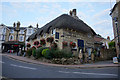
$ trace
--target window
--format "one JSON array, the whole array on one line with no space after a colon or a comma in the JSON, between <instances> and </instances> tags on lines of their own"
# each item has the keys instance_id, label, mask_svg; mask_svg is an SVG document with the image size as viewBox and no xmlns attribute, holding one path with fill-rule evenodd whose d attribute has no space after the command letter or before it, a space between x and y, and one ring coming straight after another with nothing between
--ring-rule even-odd
<instances>
[{"instance_id":1,"label":"window","mask_svg":"<svg viewBox=\"0 0 120 80\"><path fill-rule=\"evenodd\" d=\"M57 31L55 34L55 38L58 39L59 39L59 33Z\"/></svg>"},{"instance_id":2,"label":"window","mask_svg":"<svg viewBox=\"0 0 120 80\"><path fill-rule=\"evenodd\" d=\"M9 41L14 40L14 36L12 35L9 36Z\"/></svg>"},{"instance_id":3,"label":"window","mask_svg":"<svg viewBox=\"0 0 120 80\"><path fill-rule=\"evenodd\" d=\"M19 36L19 41L23 42L24 40L24 36Z\"/></svg>"},{"instance_id":4,"label":"window","mask_svg":"<svg viewBox=\"0 0 120 80\"><path fill-rule=\"evenodd\" d=\"M46 38L46 34L44 32L44 38Z\"/></svg>"},{"instance_id":5,"label":"window","mask_svg":"<svg viewBox=\"0 0 120 80\"><path fill-rule=\"evenodd\" d=\"M5 39L5 35L2 36L2 41L6 40Z\"/></svg>"},{"instance_id":6,"label":"window","mask_svg":"<svg viewBox=\"0 0 120 80\"><path fill-rule=\"evenodd\" d=\"M89 38L91 38L91 34L89 32L88 37Z\"/></svg>"},{"instance_id":7,"label":"window","mask_svg":"<svg viewBox=\"0 0 120 80\"><path fill-rule=\"evenodd\" d=\"M14 30L12 29L11 28L10 33L14 33Z\"/></svg>"},{"instance_id":8,"label":"window","mask_svg":"<svg viewBox=\"0 0 120 80\"><path fill-rule=\"evenodd\" d=\"M52 35L56 33L56 29L53 29L52 31Z\"/></svg>"},{"instance_id":9,"label":"window","mask_svg":"<svg viewBox=\"0 0 120 80\"><path fill-rule=\"evenodd\" d=\"M5 35L6 31L6 30L7 29L3 28L3 32Z\"/></svg>"},{"instance_id":10,"label":"window","mask_svg":"<svg viewBox=\"0 0 120 80\"><path fill-rule=\"evenodd\" d=\"M20 34L24 34L24 30L20 30Z\"/></svg>"},{"instance_id":11,"label":"window","mask_svg":"<svg viewBox=\"0 0 120 80\"><path fill-rule=\"evenodd\" d=\"M28 29L28 34L31 34L32 33L32 29Z\"/></svg>"}]
</instances>

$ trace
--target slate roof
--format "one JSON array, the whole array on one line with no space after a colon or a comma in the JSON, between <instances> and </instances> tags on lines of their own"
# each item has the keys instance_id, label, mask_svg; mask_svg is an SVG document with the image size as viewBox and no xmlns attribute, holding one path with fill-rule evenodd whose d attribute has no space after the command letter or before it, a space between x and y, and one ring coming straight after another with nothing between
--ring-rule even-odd
<instances>
[{"instance_id":1,"label":"slate roof","mask_svg":"<svg viewBox=\"0 0 120 80\"><path fill-rule=\"evenodd\" d=\"M95 35L97 34L94 32L94 30L81 20L80 19L76 19L71 16L67 14L64 14L60 16L48 23L41 28L39 29L29 37L27 41L31 40L29 39L34 39L32 38L37 36L35 35L40 35L44 33L49 33L50 30L56 28L62 29L60 28L64 29L68 29L66 28L71 29L72 29L76 31L87 33L89 33Z\"/></svg>"}]
</instances>

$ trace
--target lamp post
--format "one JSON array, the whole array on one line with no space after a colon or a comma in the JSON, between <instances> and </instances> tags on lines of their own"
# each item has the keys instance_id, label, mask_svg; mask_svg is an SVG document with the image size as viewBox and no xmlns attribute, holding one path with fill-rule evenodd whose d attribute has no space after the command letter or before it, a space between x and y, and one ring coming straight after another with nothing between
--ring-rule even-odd
<instances>
[{"instance_id":1,"label":"lamp post","mask_svg":"<svg viewBox=\"0 0 120 80\"><path fill-rule=\"evenodd\" d=\"M15 28L16 33L17 31L16 37L16 41L18 42L18 32L20 31L19 27L20 29L20 22L18 20L17 25ZM18 55L19 49L19 45L16 50L17 51L17 55ZM17 43L17 44L18 44L18 43Z\"/></svg>"}]
</instances>

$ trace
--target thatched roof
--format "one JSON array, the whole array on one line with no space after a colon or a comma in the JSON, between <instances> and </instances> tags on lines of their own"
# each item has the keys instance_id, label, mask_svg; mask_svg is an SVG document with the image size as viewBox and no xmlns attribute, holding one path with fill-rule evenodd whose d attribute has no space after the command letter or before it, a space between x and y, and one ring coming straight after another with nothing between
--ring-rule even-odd
<instances>
[{"instance_id":1,"label":"thatched roof","mask_svg":"<svg viewBox=\"0 0 120 80\"><path fill-rule=\"evenodd\" d=\"M68 29L66 28L71 29L72 29L79 32L89 33L95 35L96 35L96 34L92 28L91 28L85 23L81 20L80 19L76 19L71 16L67 14L64 14L60 16L48 23L41 28L39 29L29 37L27 41L30 41L28 40L33 39L31 38L36 36L34 35L40 35L44 33L49 33L50 30L56 28L62 29L60 28L64 29Z\"/></svg>"}]
</instances>

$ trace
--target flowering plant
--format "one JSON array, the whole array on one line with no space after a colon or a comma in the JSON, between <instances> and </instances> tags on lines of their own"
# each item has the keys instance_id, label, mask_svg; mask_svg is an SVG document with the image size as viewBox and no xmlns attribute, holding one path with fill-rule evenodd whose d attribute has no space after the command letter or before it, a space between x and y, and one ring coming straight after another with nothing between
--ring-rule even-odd
<instances>
[{"instance_id":1,"label":"flowering plant","mask_svg":"<svg viewBox=\"0 0 120 80\"><path fill-rule=\"evenodd\" d=\"M40 42L41 45L45 45L46 44L45 39L41 39Z\"/></svg>"},{"instance_id":2,"label":"flowering plant","mask_svg":"<svg viewBox=\"0 0 120 80\"><path fill-rule=\"evenodd\" d=\"M36 41L32 44L37 45L39 44L39 41Z\"/></svg>"},{"instance_id":3,"label":"flowering plant","mask_svg":"<svg viewBox=\"0 0 120 80\"><path fill-rule=\"evenodd\" d=\"M37 44L37 48L41 47L43 46L39 44L38 46Z\"/></svg>"},{"instance_id":4,"label":"flowering plant","mask_svg":"<svg viewBox=\"0 0 120 80\"><path fill-rule=\"evenodd\" d=\"M18 47L18 45L14 45L14 47Z\"/></svg>"},{"instance_id":5,"label":"flowering plant","mask_svg":"<svg viewBox=\"0 0 120 80\"><path fill-rule=\"evenodd\" d=\"M54 42L51 44L51 48L57 48L57 43Z\"/></svg>"},{"instance_id":6,"label":"flowering plant","mask_svg":"<svg viewBox=\"0 0 120 80\"><path fill-rule=\"evenodd\" d=\"M63 41L63 43L62 41L63 47L69 46L68 45L67 41Z\"/></svg>"},{"instance_id":7,"label":"flowering plant","mask_svg":"<svg viewBox=\"0 0 120 80\"><path fill-rule=\"evenodd\" d=\"M55 40L54 39L53 37L49 37L45 40L48 40L46 41L51 43Z\"/></svg>"},{"instance_id":8,"label":"flowering plant","mask_svg":"<svg viewBox=\"0 0 120 80\"><path fill-rule=\"evenodd\" d=\"M70 47L75 48L76 47L76 43L72 42L70 42Z\"/></svg>"},{"instance_id":9,"label":"flowering plant","mask_svg":"<svg viewBox=\"0 0 120 80\"><path fill-rule=\"evenodd\" d=\"M30 47L32 45L28 43L27 42L27 47Z\"/></svg>"},{"instance_id":10,"label":"flowering plant","mask_svg":"<svg viewBox=\"0 0 120 80\"><path fill-rule=\"evenodd\" d=\"M33 45L32 48L36 49L35 45L34 47Z\"/></svg>"}]
</instances>

